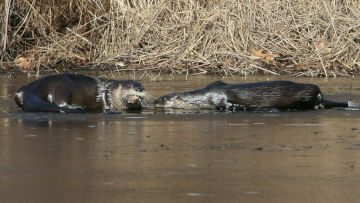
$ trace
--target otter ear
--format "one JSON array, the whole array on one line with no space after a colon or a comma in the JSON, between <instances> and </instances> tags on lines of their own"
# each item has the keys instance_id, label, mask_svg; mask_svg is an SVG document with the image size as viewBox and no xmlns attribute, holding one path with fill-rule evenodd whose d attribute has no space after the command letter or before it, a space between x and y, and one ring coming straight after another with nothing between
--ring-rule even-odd
<instances>
[{"instance_id":1,"label":"otter ear","mask_svg":"<svg viewBox=\"0 0 360 203\"><path fill-rule=\"evenodd\" d=\"M214 87L218 87L226 85L228 85L228 84L221 81L217 81L212 83L211 83L205 87L208 87L206 88Z\"/></svg>"}]
</instances>

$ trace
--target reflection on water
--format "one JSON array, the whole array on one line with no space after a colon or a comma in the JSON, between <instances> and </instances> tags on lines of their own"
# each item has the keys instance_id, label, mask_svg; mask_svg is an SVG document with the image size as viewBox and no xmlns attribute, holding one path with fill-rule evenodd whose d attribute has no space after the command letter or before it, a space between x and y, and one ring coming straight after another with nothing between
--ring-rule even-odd
<instances>
[{"instance_id":1,"label":"reflection on water","mask_svg":"<svg viewBox=\"0 0 360 203\"><path fill-rule=\"evenodd\" d=\"M23 113L18 110L12 100L12 95L21 83L28 83L20 80L19 77L1 80L0 101L2 108L0 115L0 202L192 202L357 202L359 198L360 174L360 112L332 110L299 112L256 113L242 112L237 113L209 112L155 112L150 109L141 113L105 114L87 114ZM171 92L198 88L216 79L212 78L202 78L201 80L187 81L182 80L153 82L144 81L144 86L154 98ZM345 100L357 98L359 89L348 89L360 83L356 81L340 80L336 79L327 81L319 80L309 81L319 84L326 95ZM240 78L238 82L249 82Z\"/></svg>"}]
</instances>

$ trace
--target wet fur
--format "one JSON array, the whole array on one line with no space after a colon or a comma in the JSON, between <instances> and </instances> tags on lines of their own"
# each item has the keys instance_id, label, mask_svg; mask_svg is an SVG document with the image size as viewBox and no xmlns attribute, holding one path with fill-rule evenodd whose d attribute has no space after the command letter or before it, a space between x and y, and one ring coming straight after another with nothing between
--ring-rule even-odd
<instances>
[{"instance_id":1,"label":"wet fur","mask_svg":"<svg viewBox=\"0 0 360 203\"><path fill-rule=\"evenodd\" d=\"M314 109L326 107L342 106L346 106L347 103L332 102L323 99L323 97L319 87L312 84L304 84L287 81L275 81L241 84L229 84L219 81L210 84L204 88L192 91L171 94L160 97L155 102L155 107L168 108L195 109L210 109L233 110L262 110L273 109L273 108L281 110L288 109Z\"/></svg>"},{"instance_id":2,"label":"wet fur","mask_svg":"<svg viewBox=\"0 0 360 203\"><path fill-rule=\"evenodd\" d=\"M95 111L104 111L112 109L117 110L132 108L141 108L141 101L136 101L136 104L129 103L128 96L135 95L142 99L145 95L144 88L139 82L131 80L112 80L90 77L82 75L68 74L62 74L60 75L54 75L39 79L19 89L15 94L15 101L24 111L47 112L66 112L71 113Z\"/></svg>"}]
</instances>

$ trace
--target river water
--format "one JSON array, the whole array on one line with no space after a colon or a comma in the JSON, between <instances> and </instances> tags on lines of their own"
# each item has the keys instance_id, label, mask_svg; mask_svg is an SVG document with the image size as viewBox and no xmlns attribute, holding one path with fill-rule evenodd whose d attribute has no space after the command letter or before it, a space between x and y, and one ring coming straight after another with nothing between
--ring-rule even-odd
<instances>
[{"instance_id":1,"label":"river water","mask_svg":"<svg viewBox=\"0 0 360 203\"><path fill-rule=\"evenodd\" d=\"M140 113L127 112L120 114L81 114L25 113L18 109L13 100L13 95L17 88L36 78L20 74L10 76L0 75L0 202L210 202L358 202L360 196L360 111L325 110L298 112L239 112L235 113L221 112L155 111L151 108ZM360 100L360 80L346 78L324 79L269 77L229 78L223 80L230 83L241 83L280 79L288 79L298 82L314 83L320 86L326 98L341 100ZM157 77L153 75L143 76L141 81L148 93L154 99L163 94L199 88L220 78L209 76L197 76L191 77L164 75ZM126 74L107 74L106 78L129 79L135 75Z\"/></svg>"}]
</instances>

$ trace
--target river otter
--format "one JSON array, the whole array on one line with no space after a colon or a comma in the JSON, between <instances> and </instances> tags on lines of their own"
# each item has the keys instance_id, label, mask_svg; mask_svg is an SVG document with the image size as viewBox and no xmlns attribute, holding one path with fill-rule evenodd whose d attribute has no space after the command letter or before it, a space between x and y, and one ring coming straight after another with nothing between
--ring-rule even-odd
<instances>
[{"instance_id":1,"label":"river otter","mask_svg":"<svg viewBox=\"0 0 360 203\"><path fill-rule=\"evenodd\" d=\"M90 77L82 75L68 74L61 74L48 76L35 81L19 89L15 94L15 101L24 111L47 112L64 112L68 113L87 112L97 112L101 111L105 112L109 110L137 109L141 109L146 94L143 87L139 82L132 80L112 80L100 78Z\"/></svg>"},{"instance_id":2,"label":"river otter","mask_svg":"<svg viewBox=\"0 0 360 203\"><path fill-rule=\"evenodd\" d=\"M338 107L348 107L348 103L342 102L335 102L324 99L319 87L313 84L304 84L287 81L273 81L244 84L228 84L220 81L216 81L201 89L186 92L169 94L159 97L155 102L155 107L166 108L193 109L208 109L229 110L233 111L240 110L265 110L276 109L280 110L297 109L312 109Z\"/></svg>"}]
</instances>

